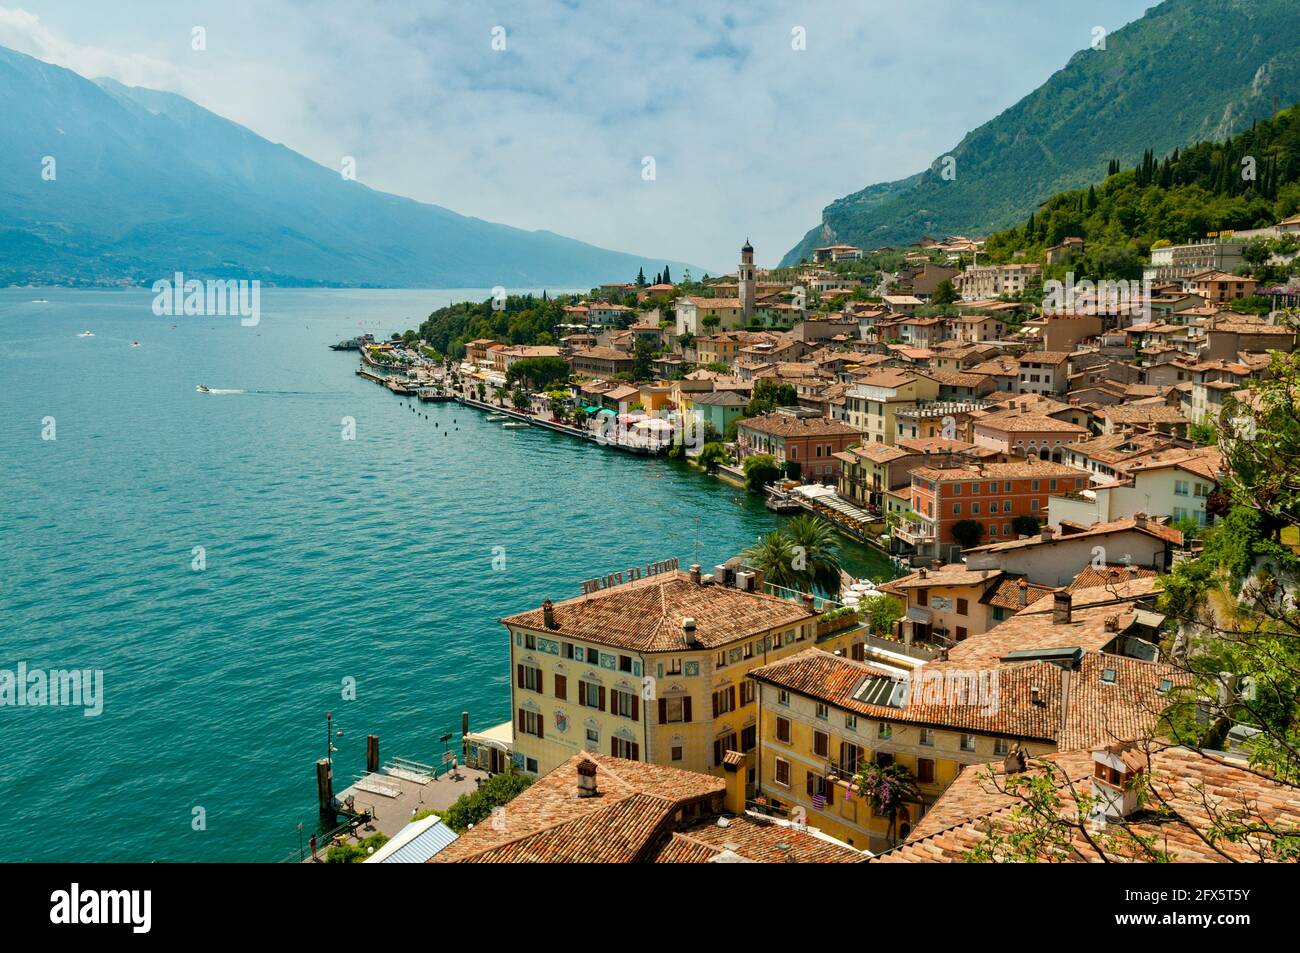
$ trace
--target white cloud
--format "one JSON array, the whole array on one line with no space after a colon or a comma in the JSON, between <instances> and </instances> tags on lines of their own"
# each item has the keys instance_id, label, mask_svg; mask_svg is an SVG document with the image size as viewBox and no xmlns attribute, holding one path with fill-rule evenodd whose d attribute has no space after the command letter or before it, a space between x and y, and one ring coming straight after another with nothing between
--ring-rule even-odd
<instances>
[{"instance_id":1,"label":"white cloud","mask_svg":"<svg viewBox=\"0 0 1300 953\"><path fill-rule=\"evenodd\" d=\"M266 0L255 5L123 2L92 9L69 0L44 0L41 19L22 11L0 11L0 41L85 73L170 89L335 169L343 155L356 156L358 178L370 186L524 228L544 228L611 248L692 261L715 270L733 269L740 242L751 237L761 263L773 263L816 222L824 204L853 190L918 171L976 126L1028 93L1088 42L1096 22L1116 27L1140 14L1148 0L1097 0L1086 12L1027 0L936 0L924 5L886 0L789 6L763 0L714 8L686 0L651 5L624 0L515 4ZM195 54L188 44L193 24L206 26L208 49ZM642 155L656 156L658 179L645 183L639 174ZM491 29L506 27L507 51L491 50ZM807 51L790 49L793 26L806 28Z\"/></svg>"}]
</instances>

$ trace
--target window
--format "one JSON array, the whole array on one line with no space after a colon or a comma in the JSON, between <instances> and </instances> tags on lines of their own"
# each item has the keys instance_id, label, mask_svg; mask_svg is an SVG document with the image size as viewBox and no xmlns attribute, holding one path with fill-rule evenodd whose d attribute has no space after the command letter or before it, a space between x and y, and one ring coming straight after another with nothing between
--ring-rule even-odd
<instances>
[{"instance_id":1,"label":"window","mask_svg":"<svg viewBox=\"0 0 1300 953\"><path fill-rule=\"evenodd\" d=\"M729 686L718 691L714 692L712 696L713 714L715 718L722 714L736 710L736 693L735 686Z\"/></svg>"},{"instance_id":2,"label":"window","mask_svg":"<svg viewBox=\"0 0 1300 953\"><path fill-rule=\"evenodd\" d=\"M525 759L525 767L527 772L534 774L539 773L539 766L536 759L529 757Z\"/></svg>"},{"instance_id":3,"label":"window","mask_svg":"<svg viewBox=\"0 0 1300 953\"><path fill-rule=\"evenodd\" d=\"M999 738L994 740L994 754L998 756L1004 756L1009 752L1009 747L1007 739Z\"/></svg>"},{"instance_id":4,"label":"window","mask_svg":"<svg viewBox=\"0 0 1300 953\"><path fill-rule=\"evenodd\" d=\"M994 607L992 611L992 617L995 622L1005 621L1005 609L1002 607Z\"/></svg>"},{"instance_id":5,"label":"window","mask_svg":"<svg viewBox=\"0 0 1300 953\"><path fill-rule=\"evenodd\" d=\"M1175 480L1175 495L1184 496L1189 495L1189 485L1188 481L1182 480Z\"/></svg>"},{"instance_id":6,"label":"window","mask_svg":"<svg viewBox=\"0 0 1300 953\"><path fill-rule=\"evenodd\" d=\"M757 725L752 725L742 729L741 734L741 750L745 752L752 751L757 745Z\"/></svg>"},{"instance_id":7,"label":"window","mask_svg":"<svg viewBox=\"0 0 1300 953\"><path fill-rule=\"evenodd\" d=\"M874 757L875 764L880 767L888 767L894 763L894 758L893 754L889 752L877 751Z\"/></svg>"},{"instance_id":8,"label":"window","mask_svg":"<svg viewBox=\"0 0 1300 953\"><path fill-rule=\"evenodd\" d=\"M958 598L956 601L956 610L959 615L968 615L968 600L965 598Z\"/></svg>"},{"instance_id":9,"label":"window","mask_svg":"<svg viewBox=\"0 0 1300 953\"><path fill-rule=\"evenodd\" d=\"M956 641L964 641L968 636L968 631L966 626L955 626L955 637Z\"/></svg>"},{"instance_id":10,"label":"window","mask_svg":"<svg viewBox=\"0 0 1300 953\"><path fill-rule=\"evenodd\" d=\"M735 733L730 733L714 740L714 766L721 766L724 761L724 757L727 751L737 749L736 737Z\"/></svg>"},{"instance_id":11,"label":"window","mask_svg":"<svg viewBox=\"0 0 1300 953\"><path fill-rule=\"evenodd\" d=\"M592 728L587 728L585 734L587 743L589 750L599 751L599 730Z\"/></svg>"},{"instance_id":12,"label":"window","mask_svg":"<svg viewBox=\"0 0 1300 953\"><path fill-rule=\"evenodd\" d=\"M776 737L778 741L787 744L791 743L791 723L789 719L782 717L778 717L776 721Z\"/></svg>"},{"instance_id":13,"label":"window","mask_svg":"<svg viewBox=\"0 0 1300 953\"><path fill-rule=\"evenodd\" d=\"M540 713L520 708L518 712L518 726L521 733L534 736L543 739L543 719Z\"/></svg>"},{"instance_id":14,"label":"window","mask_svg":"<svg viewBox=\"0 0 1300 953\"><path fill-rule=\"evenodd\" d=\"M978 502L972 502L971 507L971 511L973 515L978 515L981 511L981 504Z\"/></svg>"},{"instance_id":15,"label":"window","mask_svg":"<svg viewBox=\"0 0 1300 953\"><path fill-rule=\"evenodd\" d=\"M935 779L935 763L933 759L918 758L916 775L918 783L934 783Z\"/></svg>"},{"instance_id":16,"label":"window","mask_svg":"<svg viewBox=\"0 0 1300 953\"><path fill-rule=\"evenodd\" d=\"M813 736L813 749L815 754L820 757L828 757L829 751L829 736L824 732L818 731L814 731Z\"/></svg>"},{"instance_id":17,"label":"window","mask_svg":"<svg viewBox=\"0 0 1300 953\"><path fill-rule=\"evenodd\" d=\"M671 747L671 760L675 762L679 762L683 760L683 747L679 745Z\"/></svg>"},{"instance_id":18,"label":"window","mask_svg":"<svg viewBox=\"0 0 1300 953\"><path fill-rule=\"evenodd\" d=\"M671 696L658 699L659 723L678 723L691 721L691 700L689 696Z\"/></svg>"},{"instance_id":19,"label":"window","mask_svg":"<svg viewBox=\"0 0 1300 953\"><path fill-rule=\"evenodd\" d=\"M629 760L639 760L639 746L637 743L616 737L611 737L611 752L612 756Z\"/></svg>"},{"instance_id":20,"label":"window","mask_svg":"<svg viewBox=\"0 0 1300 953\"><path fill-rule=\"evenodd\" d=\"M778 757L775 761L775 781L785 787L790 787L790 763Z\"/></svg>"},{"instance_id":21,"label":"window","mask_svg":"<svg viewBox=\"0 0 1300 953\"><path fill-rule=\"evenodd\" d=\"M667 660L666 671L668 675L681 675L683 670L682 667L682 659L679 657Z\"/></svg>"},{"instance_id":22,"label":"window","mask_svg":"<svg viewBox=\"0 0 1300 953\"><path fill-rule=\"evenodd\" d=\"M920 728L920 745L927 746L933 747L935 742L933 730L928 728Z\"/></svg>"},{"instance_id":23,"label":"window","mask_svg":"<svg viewBox=\"0 0 1300 953\"><path fill-rule=\"evenodd\" d=\"M595 709L605 711L605 688L594 683L579 681L578 686L578 701L581 706Z\"/></svg>"},{"instance_id":24,"label":"window","mask_svg":"<svg viewBox=\"0 0 1300 953\"><path fill-rule=\"evenodd\" d=\"M536 650L536 637L533 633L524 632L524 648L531 650Z\"/></svg>"},{"instance_id":25,"label":"window","mask_svg":"<svg viewBox=\"0 0 1300 953\"><path fill-rule=\"evenodd\" d=\"M915 589L917 605L920 606L928 606L928 591L925 589Z\"/></svg>"},{"instance_id":26,"label":"window","mask_svg":"<svg viewBox=\"0 0 1300 953\"><path fill-rule=\"evenodd\" d=\"M756 694L756 684L751 680L747 679L740 684L740 702L741 706L751 704L754 702Z\"/></svg>"},{"instance_id":27,"label":"window","mask_svg":"<svg viewBox=\"0 0 1300 953\"><path fill-rule=\"evenodd\" d=\"M540 669L531 665L519 664L517 668L517 683L519 688L539 693L543 692L542 685L542 674Z\"/></svg>"},{"instance_id":28,"label":"window","mask_svg":"<svg viewBox=\"0 0 1300 953\"><path fill-rule=\"evenodd\" d=\"M555 694L556 699L567 700L567 677L563 675L557 674L554 676Z\"/></svg>"},{"instance_id":29,"label":"window","mask_svg":"<svg viewBox=\"0 0 1300 953\"><path fill-rule=\"evenodd\" d=\"M960 739L960 749L965 752L974 752L976 749L976 740L974 735L970 734L961 734Z\"/></svg>"},{"instance_id":30,"label":"window","mask_svg":"<svg viewBox=\"0 0 1300 953\"><path fill-rule=\"evenodd\" d=\"M562 657L566 659L574 659L574 647L572 643L562 643Z\"/></svg>"},{"instance_id":31,"label":"window","mask_svg":"<svg viewBox=\"0 0 1300 953\"><path fill-rule=\"evenodd\" d=\"M853 731L857 731L857 716L852 714L846 714L845 719L845 726L847 730Z\"/></svg>"},{"instance_id":32,"label":"window","mask_svg":"<svg viewBox=\"0 0 1300 953\"><path fill-rule=\"evenodd\" d=\"M815 714L817 719L822 720L828 720L829 716L829 709L827 705L820 702L816 704Z\"/></svg>"},{"instance_id":33,"label":"window","mask_svg":"<svg viewBox=\"0 0 1300 953\"><path fill-rule=\"evenodd\" d=\"M878 738L884 740L891 739L893 736L893 731L892 724L885 722L880 722L878 726Z\"/></svg>"},{"instance_id":34,"label":"window","mask_svg":"<svg viewBox=\"0 0 1300 953\"><path fill-rule=\"evenodd\" d=\"M742 657L745 659L752 659L754 656L754 647L752 642L744 644L742 651Z\"/></svg>"},{"instance_id":35,"label":"window","mask_svg":"<svg viewBox=\"0 0 1300 953\"><path fill-rule=\"evenodd\" d=\"M639 719L639 699L635 693L620 691L616 689L612 691L611 700L611 713L616 715L634 720Z\"/></svg>"},{"instance_id":36,"label":"window","mask_svg":"<svg viewBox=\"0 0 1300 953\"><path fill-rule=\"evenodd\" d=\"M953 515L960 515L962 511L962 504L958 502L953 504Z\"/></svg>"},{"instance_id":37,"label":"window","mask_svg":"<svg viewBox=\"0 0 1300 953\"><path fill-rule=\"evenodd\" d=\"M778 700L780 705L789 706L790 700L790 696L788 690L781 689L779 691Z\"/></svg>"},{"instance_id":38,"label":"window","mask_svg":"<svg viewBox=\"0 0 1300 953\"><path fill-rule=\"evenodd\" d=\"M725 650L717 653L716 660L716 668L720 669L725 667L727 663L727 654Z\"/></svg>"}]
</instances>

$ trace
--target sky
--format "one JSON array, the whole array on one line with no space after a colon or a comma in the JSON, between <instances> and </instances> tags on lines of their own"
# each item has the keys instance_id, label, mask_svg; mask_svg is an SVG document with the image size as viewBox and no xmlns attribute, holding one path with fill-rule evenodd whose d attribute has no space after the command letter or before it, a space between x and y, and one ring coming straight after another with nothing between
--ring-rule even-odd
<instances>
[{"instance_id":1,"label":"sky","mask_svg":"<svg viewBox=\"0 0 1300 953\"><path fill-rule=\"evenodd\" d=\"M525 229L546 229L608 248L698 264L716 273L735 269L739 246L749 237L760 265L774 265L819 219L823 206L852 191L919 172L967 133L1015 103L1092 42L1095 26L1112 31L1141 16L1156 0L1092 0L1087 5L1033 0L805 0L801 3L591 0L534 0L518 3L418 0L262 0L252 2L0 0L0 44L87 75L175 92L333 169L352 156L357 179L372 187Z\"/></svg>"}]
</instances>

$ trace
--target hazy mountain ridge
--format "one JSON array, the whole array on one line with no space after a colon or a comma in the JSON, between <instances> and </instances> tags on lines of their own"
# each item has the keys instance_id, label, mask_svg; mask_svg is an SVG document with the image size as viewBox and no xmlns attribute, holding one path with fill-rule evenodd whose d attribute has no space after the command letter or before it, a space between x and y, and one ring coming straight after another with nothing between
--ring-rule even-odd
<instances>
[{"instance_id":1,"label":"hazy mountain ridge","mask_svg":"<svg viewBox=\"0 0 1300 953\"><path fill-rule=\"evenodd\" d=\"M1223 139L1272 114L1274 95L1282 107L1300 99L1300 5L1291 0L1167 0L1139 20L1107 36L1106 50L1082 50L1040 87L990 121L971 131L948 153L956 159L956 179L946 182L939 174L941 155L931 168L901 180L873 185L829 204L821 221L786 255L783 264L795 263L817 246L837 240L869 247L906 244L924 235L982 234L1017 223L1049 196L1103 179L1110 158L1131 166L1150 147L1160 156L1180 146L1206 139Z\"/></svg>"},{"instance_id":2,"label":"hazy mountain ridge","mask_svg":"<svg viewBox=\"0 0 1300 953\"><path fill-rule=\"evenodd\" d=\"M668 264L680 275L690 264L610 251L546 231L527 231L486 221L369 188L172 93L124 86L109 79L93 82L70 71L0 47L0 284L144 285L179 270L193 276L257 278L266 284L412 287L537 286L588 286L607 281L631 281L642 266L650 275ZM55 159L53 181L41 177L45 156Z\"/></svg>"}]
</instances>

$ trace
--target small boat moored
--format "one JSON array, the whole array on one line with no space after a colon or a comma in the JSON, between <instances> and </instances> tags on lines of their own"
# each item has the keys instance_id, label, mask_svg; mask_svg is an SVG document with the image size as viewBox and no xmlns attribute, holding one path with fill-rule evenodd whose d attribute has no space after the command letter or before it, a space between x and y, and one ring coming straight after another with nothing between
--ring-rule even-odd
<instances>
[{"instance_id":1,"label":"small boat moored","mask_svg":"<svg viewBox=\"0 0 1300 953\"><path fill-rule=\"evenodd\" d=\"M200 384L196 386L196 392L206 394L211 392L210 388L205 385Z\"/></svg>"}]
</instances>

